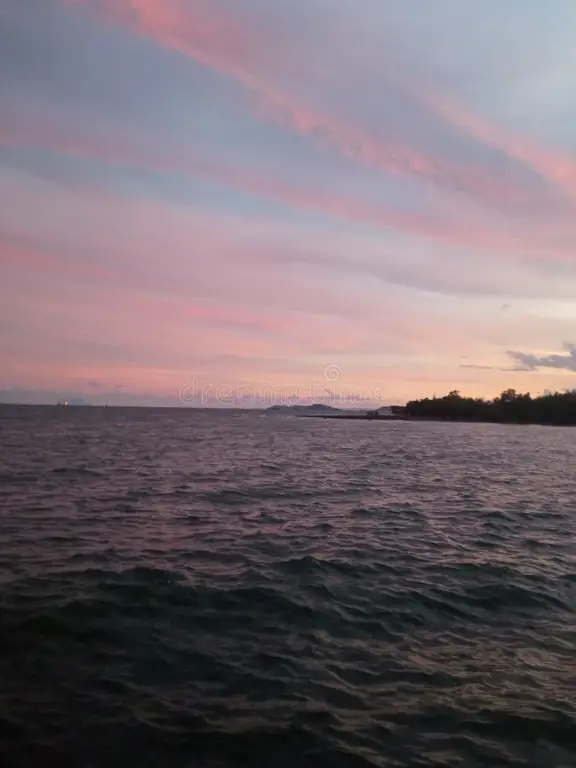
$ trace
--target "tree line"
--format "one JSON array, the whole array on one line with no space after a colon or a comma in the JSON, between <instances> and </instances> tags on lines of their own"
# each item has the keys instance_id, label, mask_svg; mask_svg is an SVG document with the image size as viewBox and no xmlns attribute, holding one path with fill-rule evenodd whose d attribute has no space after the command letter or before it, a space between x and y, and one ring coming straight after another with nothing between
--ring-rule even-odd
<instances>
[{"instance_id":1,"label":"tree line","mask_svg":"<svg viewBox=\"0 0 576 768\"><path fill-rule=\"evenodd\" d=\"M409 417L461 421L474 421L531 424L576 425L576 390L561 392L547 393L533 398L530 393L522 394L513 389L507 389L492 401L481 398L464 397L456 389L441 397L425 398L408 402L404 411Z\"/></svg>"}]
</instances>

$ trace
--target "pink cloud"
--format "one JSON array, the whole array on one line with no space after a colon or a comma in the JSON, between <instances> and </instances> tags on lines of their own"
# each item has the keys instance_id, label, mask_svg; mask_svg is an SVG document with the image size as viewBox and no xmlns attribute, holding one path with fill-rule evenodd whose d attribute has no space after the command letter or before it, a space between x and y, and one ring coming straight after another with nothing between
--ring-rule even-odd
<instances>
[{"instance_id":1,"label":"pink cloud","mask_svg":"<svg viewBox=\"0 0 576 768\"><path fill-rule=\"evenodd\" d=\"M462 106L452 101L448 97L429 91L418 94L419 100L427 104L435 114L467 135L488 146L504 152L509 158L519 161L571 196L576 196L576 157L560 151L540 146L522 137L513 135L501 128L491 125Z\"/></svg>"},{"instance_id":2,"label":"pink cloud","mask_svg":"<svg viewBox=\"0 0 576 768\"><path fill-rule=\"evenodd\" d=\"M6 147L39 147L74 157L86 157L109 163L150 169L156 171L187 175L236 190L244 194L268 200L297 211L316 213L340 220L353 222L387 230L394 229L447 244L513 251L537 252L544 244L550 255L564 259L573 260L573 254L542 239L541 232L530 231L528 224L518 231L508 231L485 220L465 219L447 215L442 218L436 214L428 215L412 211L401 211L369 201L283 182L277 178L272 179L247 169L223 165L195 157L185 150L173 151L116 139L103 132L79 136L73 131L55 127L49 123L22 121L8 117L0 128L0 145ZM572 224L568 221L569 235L574 235ZM99 191L94 187L92 194Z\"/></svg>"},{"instance_id":3,"label":"pink cloud","mask_svg":"<svg viewBox=\"0 0 576 768\"><path fill-rule=\"evenodd\" d=\"M19 314L25 322L25 337L2 349L3 380L41 387L72 385L91 380L120 384L133 391L174 394L193 379L209 386L239 386L242 382L255 381L255 389L274 386L287 391L290 386L306 386L313 382L317 393L322 393L324 366L337 363L342 371L337 390L365 393L379 386L386 397L429 394L431 383L444 375L465 391L475 386L471 372L453 370L461 352L495 366L494 353L504 330L491 318L471 315L454 324L452 313L429 305L410 309L399 297L383 303L368 295L352 316L324 316L226 301L190 299L177 293L168 294L162 285L157 295L121 269L104 269L52 252L38 252L2 243L0 253L8 282L16 271L29 275L24 315L21 295L3 301L3 314L17 327ZM560 329L552 324L544 331L535 319L530 329L532 341L543 343L559 335ZM527 328L506 315L505 342L520 341ZM497 388L510 382L510 375L487 370L482 381ZM390 355L402 355L402 363L386 363ZM243 297L245 286L241 281L235 286L238 296ZM415 381L420 371L428 377L425 383ZM525 383L534 388L534 380L524 376ZM77 298L75 302L62 301L65 295Z\"/></svg>"},{"instance_id":4,"label":"pink cloud","mask_svg":"<svg viewBox=\"0 0 576 768\"><path fill-rule=\"evenodd\" d=\"M8 276L18 273L30 276L26 288L27 304L26 321L28 342L34 349L18 346L13 354L43 358L48 354L56 366L87 358L95 362L97 357L116 365L126 359L126 350L141 365L157 365L183 370L185 360L207 361L226 354L247 358L297 358L310 355L419 354L424 349L442 352L448 343L470 346L468 334L449 320L413 311L399 300L389 299L384 307L378 297L359 296L348 286L347 301L354 303L353 312L343 312L338 288L331 297L337 315L318 314L314 302L323 285L312 285L309 311L263 305L253 308L248 289L253 279L253 273L237 273L233 292L224 289L218 299L187 298L186 293L160 281L155 291L152 281L142 279L137 270L131 271L129 263L108 268L53 251L28 248L5 241L0 241L0 255ZM3 311L17 321L19 304L7 299ZM274 265L258 269L266 285L273 283ZM299 283L283 280L283 293L300 293ZM238 252L236 239L231 235L228 251ZM62 303L62 296L82 297L80 301ZM51 337L58 338L57 348L52 348Z\"/></svg>"},{"instance_id":5,"label":"pink cloud","mask_svg":"<svg viewBox=\"0 0 576 768\"><path fill-rule=\"evenodd\" d=\"M342 155L371 169L388 175L415 178L443 187L465 192L495 204L517 205L531 200L527 190L507 179L496 178L482 168L457 166L450 162L429 156L404 143L379 140L357 126L319 112L297 100L270 79L270 73L281 67L271 45L266 42L266 35L252 19L250 25L218 9L217 2L202 0L120 0L61 0L71 6L85 6L107 22L125 27L133 33L146 37L232 79L258 98L259 114L280 123L301 135L315 138L339 151Z\"/></svg>"},{"instance_id":6,"label":"pink cloud","mask_svg":"<svg viewBox=\"0 0 576 768\"><path fill-rule=\"evenodd\" d=\"M101 266L72 259L60 254L56 254L45 249L36 249L8 241L4 238L0 238L0 262L6 270L10 267L40 272L45 271L54 275L71 276L108 281L115 281L119 274L115 271Z\"/></svg>"},{"instance_id":7,"label":"pink cloud","mask_svg":"<svg viewBox=\"0 0 576 768\"><path fill-rule=\"evenodd\" d=\"M527 338L553 344L564 336L562 326L534 317L532 323L512 313L494 315L490 294L493 284L515 287L528 276L547 290L557 277L546 279L547 264L529 265L516 256L529 254L539 261L562 258L573 263L574 224L559 200L553 213L544 200L531 220L458 210L448 210L435 189L429 214L390 208L374 199L362 199L343 178L342 189L322 189L309 171L310 185L205 158L157 140L120 140L97 124L81 135L68 123L21 121L11 109L0 125L0 147L37 148L114 165L188 176L293 209L386 230L395 229L444 244L442 249L396 238L399 253L391 253L390 239L350 227L302 227L292 220L282 228L273 217L257 219L242 206L238 216L207 214L200 206L155 204L109 191L121 174L95 174L108 181L87 185L68 178L94 170L91 163L57 163L45 156L31 174L27 169L37 153L11 153L0 189L4 238L0 243L0 258L6 278L0 286L1 312L9 330L2 337L2 362L11 375L55 381L59 378L116 382L136 390L174 391L188 375L201 374L214 383L251 377L288 386L312 375L322 383L324 365L342 362L343 384L366 386L383 379L408 391L411 380L442 381L457 385L469 374L449 375L466 354L491 366L505 343L523 349ZM257 115L317 141L369 170L433 183L447 189L464 190L493 204L515 205L534 199L513 177L498 179L496 172L468 163L460 166L407 145L406 141L383 140L347 119L339 119L293 95L287 82L298 66L289 50L275 50L279 40L237 14L222 13L222 0L66 0L70 5L85 6L111 22L177 52L233 81L252 96ZM570 194L574 187L574 160L512 137L438 98L428 111L480 144L497 148ZM458 298L458 271L466 270L475 289L487 270L496 276L470 300ZM554 273L563 274L569 295L570 265L553 264ZM483 247L497 252L477 254L444 245ZM123 182L135 183L143 174L130 174ZM23 170L12 162L23 155Z\"/></svg>"}]
</instances>

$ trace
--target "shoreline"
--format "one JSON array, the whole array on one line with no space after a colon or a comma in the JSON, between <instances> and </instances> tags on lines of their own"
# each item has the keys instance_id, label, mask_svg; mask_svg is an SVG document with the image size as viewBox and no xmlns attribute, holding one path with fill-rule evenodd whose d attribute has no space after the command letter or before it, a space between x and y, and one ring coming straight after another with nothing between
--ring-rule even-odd
<instances>
[{"instance_id":1,"label":"shoreline","mask_svg":"<svg viewBox=\"0 0 576 768\"><path fill-rule=\"evenodd\" d=\"M382 421L387 422L423 422L446 423L487 424L492 424L518 426L572 427L576 427L576 424L570 423L547 422L537 421L515 421L487 419L483 420L479 419L451 418L400 415L369 417L363 414L301 414L296 418L313 419L352 420L374 422Z\"/></svg>"}]
</instances>

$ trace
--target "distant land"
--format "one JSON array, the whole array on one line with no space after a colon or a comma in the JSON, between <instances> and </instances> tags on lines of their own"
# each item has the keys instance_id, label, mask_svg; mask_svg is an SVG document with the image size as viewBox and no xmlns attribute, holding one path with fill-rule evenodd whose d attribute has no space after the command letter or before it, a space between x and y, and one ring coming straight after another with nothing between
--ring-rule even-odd
<instances>
[{"instance_id":1,"label":"distant land","mask_svg":"<svg viewBox=\"0 0 576 768\"><path fill-rule=\"evenodd\" d=\"M266 410L281 413L307 414L308 413L337 413L342 410L325 404L316 403L309 405L273 405Z\"/></svg>"},{"instance_id":2,"label":"distant land","mask_svg":"<svg viewBox=\"0 0 576 768\"><path fill-rule=\"evenodd\" d=\"M274 405L266 410L281 414L287 414L302 417L308 417L338 419L370 420L379 419L390 419L395 417L395 413L399 416L403 409L393 406L383 406L378 409L362 410L358 409L352 410L346 410L319 403L309 405Z\"/></svg>"},{"instance_id":3,"label":"distant land","mask_svg":"<svg viewBox=\"0 0 576 768\"><path fill-rule=\"evenodd\" d=\"M322 403L285 405L281 404L271 406L265 409L267 413L311 418L398 421L437 421L529 424L563 426L576 426L576 389L559 392L548 392L534 397L529 393L521 394L512 389L506 389L495 399L464 397L456 389L441 397L424 398L410 401L404 406L384 406L374 409L344 409ZM78 396L72 396L67 399L40 400L33 397L18 397L19 393L0 390L0 405L89 406L89 402ZM139 407L143 408L178 407L189 410L195 407L160 399L149 404L121 403L109 403L113 407ZM98 408L107 405L91 403ZM228 410L220 406L219 410ZM263 410L256 408L247 410ZM229 410L239 410L233 407Z\"/></svg>"},{"instance_id":4,"label":"distant land","mask_svg":"<svg viewBox=\"0 0 576 768\"><path fill-rule=\"evenodd\" d=\"M405 407L395 406L387 406L375 410L359 411L348 411L321 404L314 404L310 406L274 406L268 410L302 416L336 419L418 421L484 422L489 423L530 424L565 426L576 426L576 390L548 393L533 398L530 393L522 394L508 388L491 401L481 398L464 397L455 389L444 396L409 401Z\"/></svg>"},{"instance_id":5,"label":"distant land","mask_svg":"<svg viewBox=\"0 0 576 768\"><path fill-rule=\"evenodd\" d=\"M533 398L530 393L521 394L512 389L507 389L492 401L481 398L463 397L458 390L453 390L443 397L427 398L408 402L405 408L406 418L417 419L460 421L571 426L576 425L576 389L562 392L550 392Z\"/></svg>"}]
</instances>

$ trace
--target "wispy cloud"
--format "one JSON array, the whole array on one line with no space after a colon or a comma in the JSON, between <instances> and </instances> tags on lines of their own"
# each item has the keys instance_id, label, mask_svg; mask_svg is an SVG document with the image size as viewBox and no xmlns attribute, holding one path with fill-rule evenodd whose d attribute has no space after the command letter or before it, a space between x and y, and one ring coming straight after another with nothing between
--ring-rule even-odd
<instances>
[{"instance_id":1,"label":"wispy cloud","mask_svg":"<svg viewBox=\"0 0 576 768\"><path fill-rule=\"evenodd\" d=\"M347 381L365 390L373 380L384 381L391 400L455 387L487 396L511 384L519 388L534 382L554 389L573 370L574 344L553 355L558 339L570 339L575 317L571 299L576 289L576 178L570 130L576 115L570 99L576 79L566 66L572 54L568 5L559 0L542 36L536 3L521 18L504 4L474 11L487 25L463 24L461 2L446 0L433 11L412 0L396 4L316 0L33 0L5 0L0 11L0 72L4 108L0 120L0 367L3 387L78 391L165 394L172 397L187 376L203 376L209 384L251 382L291 388L337 363ZM548 38L533 61L532 45L544 35ZM513 62L515 72L498 77Z\"/></svg>"},{"instance_id":2,"label":"wispy cloud","mask_svg":"<svg viewBox=\"0 0 576 768\"><path fill-rule=\"evenodd\" d=\"M551 354L539 356L533 354L516 351L509 351L508 354L515 362L520 370L533 371L543 368L576 372L576 344L567 342L562 346L567 352L567 354Z\"/></svg>"},{"instance_id":3,"label":"wispy cloud","mask_svg":"<svg viewBox=\"0 0 576 768\"><path fill-rule=\"evenodd\" d=\"M514 135L504 129L490 124L461 105L451 102L446 96L430 93L420 96L436 114L467 135L490 147L497 149L513 160L518 161L542 176L545 180L561 189L571 197L576 199L576 155L540 146L521 136Z\"/></svg>"},{"instance_id":4,"label":"wispy cloud","mask_svg":"<svg viewBox=\"0 0 576 768\"><path fill-rule=\"evenodd\" d=\"M571 262L575 259L569 247L568 233L558 242L548 240L548 232L532 229L528 221L521 227L507 227L470 215L464 215L399 209L368 199L292 183L274 175L267 176L253 170L195 156L186 150L173 150L136 140L129 142L95 131L90 135L36 123L18 121L9 118L0 128L0 146L18 148L40 148L72 157L93 159L106 164L189 177L225 187L253 197L271 201L292 210L319 214L332 219L365 225L386 231L395 230L442 243L511 252L523 252L538 257L545 249L548 256ZM576 229L572 238L576 244Z\"/></svg>"},{"instance_id":5,"label":"wispy cloud","mask_svg":"<svg viewBox=\"0 0 576 768\"><path fill-rule=\"evenodd\" d=\"M478 370L495 370L494 366L475 364L462 364L459 366L461 369Z\"/></svg>"},{"instance_id":6,"label":"wispy cloud","mask_svg":"<svg viewBox=\"0 0 576 768\"><path fill-rule=\"evenodd\" d=\"M477 222L464 223L448 216L443 222L436 217L414 211L403 211L368 200L291 184L276 177L267 177L252 170L211 162L184 151L176 152L152 146L139 146L137 142L125 142L101 136L74 135L52 127L24 123L16 126L12 120L12 125L0 127L0 144L6 147L37 147L75 157L93 158L108 164L140 168L180 175L187 175L236 190L244 194L273 201L285 207L299 211L319 213L330 218L359 223L386 230L395 229L419 236L429 237L440 242L510 250L521 249L523 244L522 236L498 231L489 232Z\"/></svg>"},{"instance_id":7,"label":"wispy cloud","mask_svg":"<svg viewBox=\"0 0 576 768\"><path fill-rule=\"evenodd\" d=\"M491 174L486 167L470 164L456 163L422 151L397 137L381 140L358 125L318 111L294 97L273 78L283 66L276 60L270 43L265 43L267 31L258 29L258 20L252 18L248 24L237 15L223 12L216 3L199 0L108 0L104 3L93 0L62 0L72 6L86 8L104 21L122 26L135 34L144 36L197 62L231 79L257 97L261 116L280 123L301 135L318 140L335 149L346 157L371 169L393 176L404 176L431 183L439 187L467 193L491 204L515 206L529 201L532 197L526 186L506 176ZM468 127L471 134L486 138L470 119L468 125L460 118L459 127ZM449 118L455 123L456 116L452 113ZM446 116L449 110L445 107L441 110Z\"/></svg>"}]
</instances>

